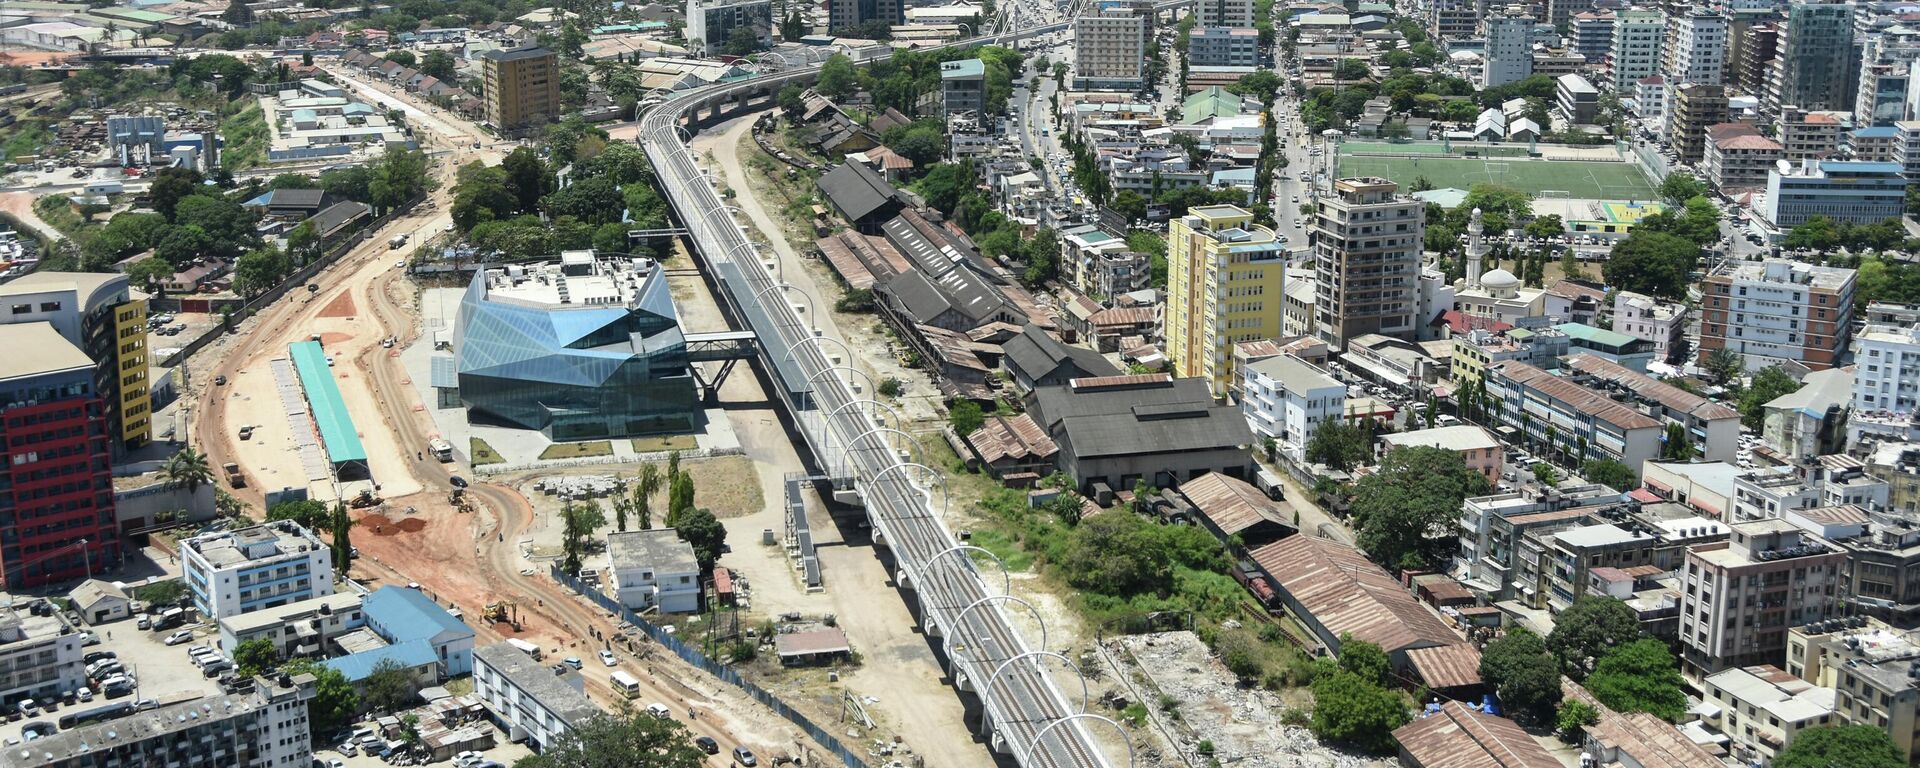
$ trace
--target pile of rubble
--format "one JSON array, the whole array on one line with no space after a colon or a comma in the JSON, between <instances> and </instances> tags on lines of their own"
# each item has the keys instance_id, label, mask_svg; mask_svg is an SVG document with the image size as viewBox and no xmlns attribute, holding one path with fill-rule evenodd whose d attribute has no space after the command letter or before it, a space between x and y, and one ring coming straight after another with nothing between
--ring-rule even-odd
<instances>
[{"instance_id":1,"label":"pile of rubble","mask_svg":"<svg viewBox=\"0 0 1920 768\"><path fill-rule=\"evenodd\" d=\"M582 475L550 477L537 480L533 487L544 494L568 500L595 499L614 495L623 492L627 484L625 479L601 475Z\"/></svg>"},{"instance_id":2,"label":"pile of rubble","mask_svg":"<svg viewBox=\"0 0 1920 768\"><path fill-rule=\"evenodd\" d=\"M1175 743L1172 748L1195 759L1194 764L1206 764L1207 758L1198 752L1203 741L1211 744L1215 761L1238 768L1391 768L1395 761L1355 756L1322 744L1307 728L1282 724L1282 713L1289 707L1275 692L1241 686L1194 633L1182 631L1117 637L1106 641L1106 651L1115 662L1132 668L1121 671L1125 679L1133 681L1142 703L1153 709L1157 723L1136 730L1163 738L1169 730ZM1158 758L1157 764L1168 767L1185 765L1172 751ZM1158 709L1161 701L1173 702L1179 713L1177 719Z\"/></svg>"}]
</instances>

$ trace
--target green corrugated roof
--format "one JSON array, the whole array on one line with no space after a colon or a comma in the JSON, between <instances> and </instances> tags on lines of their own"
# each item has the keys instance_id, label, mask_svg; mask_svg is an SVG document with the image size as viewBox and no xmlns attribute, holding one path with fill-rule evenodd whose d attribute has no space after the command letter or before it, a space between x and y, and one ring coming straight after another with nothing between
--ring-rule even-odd
<instances>
[{"instance_id":1,"label":"green corrugated roof","mask_svg":"<svg viewBox=\"0 0 1920 768\"><path fill-rule=\"evenodd\" d=\"M1190 125L1209 118L1233 117L1242 114L1242 99L1218 86L1212 86L1189 97L1182 104L1180 123Z\"/></svg>"},{"instance_id":2,"label":"green corrugated roof","mask_svg":"<svg viewBox=\"0 0 1920 768\"><path fill-rule=\"evenodd\" d=\"M290 343L289 351L309 403L311 413L320 433L321 440L331 462L336 465L351 462L367 462L367 455L331 373L323 347L316 341Z\"/></svg>"},{"instance_id":3,"label":"green corrugated roof","mask_svg":"<svg viewBox=\"0 0 1920 768\"><path fill-rule=\"evenodd\" d=\"M1571 338L1611 347L1623 347L1635 341L1636 337L1626 334L1580 323L1566 323L1555 327Z\"/></svg>"}]
</instances>

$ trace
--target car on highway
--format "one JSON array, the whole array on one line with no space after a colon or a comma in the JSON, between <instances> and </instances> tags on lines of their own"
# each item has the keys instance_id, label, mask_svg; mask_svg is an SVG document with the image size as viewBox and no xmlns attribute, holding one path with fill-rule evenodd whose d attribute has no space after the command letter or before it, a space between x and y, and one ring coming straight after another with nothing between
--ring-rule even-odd
<instances>
[{"instance_id":1,"label":"car on highway","mask_svg":"<svg viewBox=\"0 0 1920 768\"><path fill-rule=\"evenodd\" d=\"M757 758L751 751L744 747L737 747L732 751L732 755L734 763L745 768L755 768L757 765Z\"/></svg>"},{"instance_id":2,"label":"car on highway","mask_svg":"<svg viewBox=\"0 0 1920 768\"><path fill-rule=\"evenodd\" d=\"M163 641L165 645L170 646L178 645L183 643L190 642L193 638L193 633L189 630L179 630L167 636Z\"/></svg>"},{"instance_id":3,"label":"car on highway","mask_svg":"<svg viewBox=\"0 0 1920 768\"><path fill-rule=\"evenodd\" d=\"M450 485L456 488L465 488L469 487L469 482L462 477L457 475L450 476L448 481Z\"/></svg>"},{"instance_id":4,"label":"car on highway","mask_svg":"<svg viewBox=\"0 0 1920 768\"><path fill-rule=\"evenodd\" d=\"M618 661L614 654L609 650L602 649L598 652L598 656L603 665L610 667L617 666Z\"/></svg>"},{"instance_id":5,"label":"car on highway","mask_svg":"<svg viewBox=\"0 0 1920 768\"><path fill-rule=\"evenodd\" d=\"M717 754L719 750L719 745L714 739L708 736L702 735L696 737L693 741L694 745L709 755Z\"/></svg>"}]
</instances>

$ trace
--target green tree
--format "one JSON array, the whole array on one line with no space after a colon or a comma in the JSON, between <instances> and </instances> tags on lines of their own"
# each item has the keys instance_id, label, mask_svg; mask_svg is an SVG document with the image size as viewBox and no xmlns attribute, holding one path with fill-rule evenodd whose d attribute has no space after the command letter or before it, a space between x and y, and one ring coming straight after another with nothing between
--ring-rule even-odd
<instances>
[{"instance_id":1,"label":"green tree","mask_svg":"<svg viewBox=\"0 0 1920 768\"><path fill-rule=\"evenodd\" d=\"M1555 723L1556 733L1563 742L1570 744L1578 744L1583 740L1584 727L1599 723L1600 711L1584 701L1576 699L1569 699L1562 702L1556 714Z\"/></svg>"},{"instance_id":2,"label":"green tree","mask_svg":"<svg viewBox=\"0 0 1920 768\"><path fill-rule=\"evenodd\" d=\"M239 674L244 677L255 677L265 670L275 667L279 660L279 655L272 640L264 638L255 638L239 643L234 649L233 658Z\"/></svg>"},{"instance_id":3,"label":"green tree","mask_svg":"<svg viewBox=\"0 0 1920 768\"><path fill-rule=\"evenodd\" d=\"M342 672L309 659L297 659L289 662L282 670L291 675L312 674L316 679L315 695L308 703L311 733L318 739L337 734L351 721L359 706L358 693Z\"/></svg>"},{"instance_id":4,"label":"green tree","mask_svg":"<svg viewBox=\"0 0 1920 768\"><path fill-rule=\"evenodd\" d=\"M1696 197L1704 197L1708 191L1705 185L1689 173L1683 172L1674 172L1665 176L1658 188L1661 198L1672 205L1679 206Z\"/></svg>"},{"instance_id":5,"label":"green tree","mask_svg":"<svg viewBox=\"0 0 1920 768\"><path fill-rule=\"evenodd\" d=\"M502 181L506 190L518 204L512 212L533 212L539 209L540 200L551 191L554 183L553 177L538 153L532 147L519 147L502 159L500 167L506 176Z\"/></svg>"},{"instance_id":6,"label":"green tree","mask_svg":"<svg viewBox=\"0 0 1920 768\"><path fill-rule=\"evenodd\" d=\"M581 221L597 225L619 221L624 200L621 190L609 179L602 176L574 182L542 198L540 207L551 216L571 216Z\"/></svg>"},{"instance_id":7,"label":"green tree","mask_svg":"<svg viewBox=\"0 0 1920 768\"><path fill-rule=\"evenodd\" d=\"M637 522L641 530L652 529L652 498L662 485L658 464L646 463L641 466L638 477L634 486L632 500Z\"/></svg>"},{"instance_id":8,"label":"green tree","mask_svg":"<svg viewBox=\"0 0 1920 768\"><path fill-rule=\"evenodd\" d=\"M1467 467L1459 452L1425 446L1394 449L1385 455L1377 472L1357 482L1351 507L1358 531L1357 544L1377 561L1399 569L1424 569L1444 559L1444 549L1452 543L1451 530L1464 498L1488 493L1490 486L1484 475Z\"/></svg>"},{"instance_id":9,"label":"green tree","mask_svg":"<svg viewBox=\"0 0 1920 768\"><path fill-rule=\"evenodd\" d=\"M695 508L682 513L675 527L676 536L690 545L703 572L712 570L725 549L726 527L706 508Z\"/></svg>"},{"instance_id":10,"label":"green tree","mask_svg":"<svg viewBox=\"0 0 1920 768\"><path fill-rule=\"evenodd\" d=\"M1315 428L1305 449L1305 459L1312 463L1323 464L1336 471L1347 472L1369 457L1371 450L1371 437L1363 427L1345 419L1331 419L1322 422Z\"/></svg>"},{"instance_id":11,"label":"green tree","mask_svg":"<svg viewBox=\"0 0 1920 768\"><path fill-rule=\"evenodd\" d=\"M668 475L668 506L665 524L669 527L678 527L682 516L694 509L695 486L689 474L670 471Z\"/></svg>"},{"instance_id":12,"label":"green tree","mask_svg":"<svg viewBox=\"0 0 1920 768\"><path fill-rule=\"evenodd\" d=\"M1884 728L1863 724L1816 727L1800 731L1793 741L1771 761L1771 765L1775 768L1903 768L1906 763Z\"/></svg>"},{"instance_id":13,"label":"green tree","mask_svg":"<svg viewBox=\"0 0 1920 768\"><path fill-rule=\"evenodd\" d=\"M955 402L949 410L949 421L955 432L962 436L966 436L979 429L984 423L984 415L980 406L972 400L961 399Z\"/></svg>"},{"instance_id":14,"label":"green tree","mask_svg":"<svg viewBox=\"0 0 1920 768\"><path fill-rule=\"evenodd\" d=\"M512 768L701 768L707 756L691 743L691 736L680 723L672 718L658 718L624 707L619 712L598 714L571 728L540 752L517 760Z\"/></svg>"},{"instance_id":15,"label":"green tree","mask_svg":"<svg viewBox=\"0 0 1920 768\"><path fill-rule=\"evenodd\" d=\"M353 546L350 539L350 531L353 525L345 502L336 502L330 528L332 537L331 554L335 572L344 575L349 571L351 566Z\"/></svg>"},{"instance_id":16,"label":"green tree","mask_svg":"<svg viewBox=\"0 0 1920 768\"><path fill-rule=\"evenodd\" d=\"M1638 486L1637 474L1624 463L1610 459L1592 459L1587 461L1582 468L1582 474L1587 481L1624 491Z\"/></svg>"},{"instance_id":17,"label":"green tree","mask_svg":"<svg viewBox=\"0 0 1920 768\"><path fill-rule=\"evenodd\" d=\"M834 54L827 59L822 66L815 88L817 92L832 99L840 100L852 95L858 89L858 74L849 58L843 54Z\"/></svg>"},{"instance_id":18,"label":"green tree","mask_svg":"<svg viewBox=\"0 0 1920 768\"><path fill-rule=\"evenodd\" d=\"M1675 658L1663 642L1652 638L1644 638L1609 649L1585 681L1586 686L1603 704L1623 712L1647 712L1668 721L1678 720L1686 711L1687 700Z\"/></svg>"},{"instance_id":19,"label":"green tree","mask_svg":"<svg viewBox=\"0 0 1920 768\"><path fill-rule=\"evenodd\" d=\"M1542 723L1550 720L1561 697L1556 661L1541 638L1527 628L1514 626L1488 644L1482 651L1480 669L1483 681L1498 695L1508 711L1517 721L1529 724Z\"/></svg>"},{"instance_id":20,"label":"green tree","mask_svg":"<svg viewBox=\"0 0 1920 768\"><path fill-rule=\"evenodd\" d=\"M1383 687L1389 685L1390 662L1384 651L1376 644L1353 639L1350 633L1342 633L1337 662L1341 670L1352 673L1369 682Z\"/></svg>"},{"instance_id":21,"label":"green tree","mask_svg":"<svg viewBox=\"0 0 1920 768\"><path fill-rule=\"evenodd\" d=\"M453 82L457 81L454 58L449 52L442 50L433 50L426 53L421 62L419 70L422 74L430 76L442 81Z\"/></svg>"},{"instance_id":22,"label":"green tree","mask_svg":"<svg viewBox=\"0 0 1920 768\"><path fill-rule=\"evenodd\" d=\"M372 166L368 187L369 205L383 214L431 187L431 181L426 156L421 151L408 149L402 144L390 143L383 154Z\"/></svg>"},{"instance_id":23,"label":"green tree","mask_svg":"<svg viewBox=\"0 0 1920 768\"><path fill-rule=\"evenodd\" d=\"M797 41L811 32L799 12L796 10L789 13L783 20L781 26L781 36L784 41Z\"/></svg>"},{"instance_id":24,"label":"green tree","mask_svg":"<svg viewBox=\"0 0 1920 768\"><path fill-rule=\"evenodd\" d=\"M750 25L738 25L731 29L722 49L727 55L738 56L745 56L759 49L759 39Z\"/></svg>"},{"instance_id":25,"label":"green tree","mask_svg":"<svg viewBox=\"0 0 1920 768\"><path fill-rule=\"evenodd\" d=\"M390 658L380 660L361 682L366 704L375 711L386 713L396 712L413 704L419 689L417 682L407 668L398 661Z\"/></svg>"},{"instance_id":26,"label":"green tree","mask_svg":"<svg viewBox=\"0 0 1920 768\"><path fill-rule=\"evenodd\" d=\"M203 258L215 247L212 238L201 228L194 226L178 226L172 228L167 235L154 249L155 256L170 264L179 272L191 267L196 259Z\"/></svg>"},{"instance_id":27,"label":"green tree","mask_svg":"<svg viewBox=\"0 0 1920 768\"><path fill-rule=\"evenodd\" d=\"M1676 235L1655 231L1642 231L1637 228L1616 246L1602 268L1602 274L1609 285L1616 289L1636 292L1671 300L1682 298L1697 260L1699 248L1696 244Z\"/></svg>"},{"instance_id":28,"label":"green tree","mask_svg":"<svg viewBox=\"0 0 1920 768\"><path fill-rule=\"evenodd\" d=\"M415 67L418 61L415 55L411 50L399 50L391 51L384 55L385 59L409 68Z\"/></svg>"},{"instance_id":29,"label":"green tree","mask_svg":"<svg viewBox=\"0 0 1920 768\"><path fill-rule=\"evenodd\" d=\"M567 502L562 511L564 567L568 573L577 573L581 568L581 556L585 540L592 537L596 529L606 525L605 513L595 501Z\"/></svg>"},{"instance_id":30,"label":"green tree","mask_svg":"<svg viewBox=\"0 0 1920 768\"><path fill-rule=\"evenodd\" d=\"M235 262L233 283L235 291L243 296L251 297L273 288L293 269L292 261L283 252L269 246L251 251L243 255Z\"/></svg>"},{"instance_id":31,"label":"green tree","mask_svg":"<svg viewBox=\"0 0 1920 768\"><path fill-rule=\"evenodd\" d=\"M1367 753L1384 754L1392 750L1395 742L1390 732L1410 721L1411 717L1399 695L1367 680L1354 673L1342 670L1329 675L1323 675L1313 682L1314 708L1311 719L1311 730L1319 737L1328 741L1348 745Z\"/></svg>"},{"instance_id":32,"label":"green tree","mask_svg":"<svg viewBox=\"0 0 1920 768\"><path fill-rule=\"evenodd\" d=\"M267 508L266 519L270 521L281 520L290 520L312 531L325 532L330 530L333 524L332 511L324 502L310 499L295 501L282 501Z\"/></svg>"},{"instance_id":33,"label":"green tree","mask_svg":"<svg viewBox=\"0 0 1920 768\"><path fill-rule=\"evenodd\" d=\"M1737 400L1738 409L1742 415L1742 422L1747 428L1758 431L1762 428L1765 414L1765 404L1777 398L1799 390L1802 384L1792 379L1781 366L1776 364L1763 369L1753 375L1746 386L1741 390Z\"/></svg>"},{"instance_id":34,"label":"green tree","mask_svg":"<svg viewBox=\"0 0 1920 768\"><path fill-rule=\"evenodd\" d=\"M1637 613L1625 603L1609 596L1586 595L1577 600L1557 617L1554 629L1546 641L1547 647L1559 661L1559 672L1577 681L1586 679L1597 663L1609 650L1641 638L1643 633Z\"/></svg>"},{"instance_id":35,"label":"green tree","mask_svg":"<svg viewBox=\"0 0 1920 768\"><path fill-rule=\"evenodd\" d=\"M214 477L206 454L190 447L172 453L162 464L159 475L168 487L186 489L190 494L196 492L199 487L212 484Z\"/></svg>"},{"instance_id":36,"label":"green tree","mask_svg":"<svg viewBox=\"0 0 1920 768\"><path fill-rule=\"evenodd\" d=\"M1743 355L1728 348L1722 347L1710 351L1702 358L1701 365L1715 385L1725 387L1740 377L1745 369L1745 360Z\"/></svg>"}]
</instances>

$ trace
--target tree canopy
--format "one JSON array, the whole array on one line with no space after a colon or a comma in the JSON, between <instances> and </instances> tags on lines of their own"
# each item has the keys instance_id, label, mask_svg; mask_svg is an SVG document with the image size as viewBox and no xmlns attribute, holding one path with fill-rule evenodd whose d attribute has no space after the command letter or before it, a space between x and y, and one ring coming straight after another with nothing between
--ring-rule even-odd
<instances>
[{"instance_id":1,"label":"tree canopy","mask_svg":"<svg viewBox=\"0 0 1920 768\"><path fill-rule=\"evenodd\" d=\"M1765 414L1765 404L1779 397L1798 391L1802 385L1785 372L1782 366L1775 364L1756 372L1741 390L1737 399L1738 409L1742 415L1742 424L1748 428L1757 431L1762 428Z\"/></svg>"},{"instance_id":2,"label":"tree canopy","mask_svg":"<svg viewBox=\"0 0 1920 768\"><path fill-rule=\"evenodd\" d=\"M1647 637L1609 649L1585 681L1586 687L1603 703L1621 712L1646 712L1666 720L1678 720L1686 710L1687 700L1675 658L1662 641Z\"/></svg>"},{"instance_id":3,"label":"tree canopy","mask_svg":"<svg viewBox=\"0 0 1920 768\"><path fill-rule=\"evenodd\" d=\"M1557 663L1541 637L1526 628L1516 626L1507 630L1505 634L1489 643L1482 651L1480 671L1483 680L1498 696L1516 720L1528 724L1544 723L1552 718L1561 696Z\"/></svg>"},{"instance_id":4,"label":"tree canopy","mask_svg":"<svg viewBox=\"0 0 1920 768\"><path fill-rule=\"evenodd\" d=\"M680 723L671 718L660 718L628 709L616 713L599 714L571 728L539 753L518 759L512 768L701 768L707 756L691 743L691 736Z\"/></svg>"},{"instance_id":5,"label":"tree canopy","mask_svg":"<svg viewBox=\"0 0 1920 768\"><path fill-rule=\"evenodd\" d=\"M1638 616L1627 604L1615 598L1599 595L1584 595L1556 617L1554 630L1547 638L1547 646L1559 661L1560 672L1577 681L1585 679L1597 663L1610 649L1638 639L1643 635Z\"/></svg>"},{"instance_id":6,"label":"tree canopy","mask_svg":"<svg viewBox=\"0 0 1920 768\"><path fill-rule=\"evenodd\" d=\"M1328 419L1316 426L1305 448L1305 458L1312 463L1323 464L1332 469L1343 472L1349 471L1369 457L1372 449L1372 438L1368 430L1360 425L1345 419Z\"/></svg>"},{"instance_id":7,"label":"tree canopy","mask_svg":"<svg viewBox=\"0 0 1920 768\"><path fill-rule=\"evenodd\" d=\"M703 572L711 570L725 549L726 528L707 508L695 508L681 514L675 522L676 536L689 543Z\"/></svg>"},{"instance_id":8,"label":"tree canopy","mask_svg":"<svg viewBox=\"0 0 1920 768\"><path fill-rule=\"evenodd\" d=\"M1459 452L1422 446L1395 448L1384 457L1377 472L1356 482L1352 508L1359 546L1378 562L1397 569L1424 569L1444 561L1446 553L1455 540L1450 530L1466 497L1485 494L1491 487L1484 474L1468 468Z\"/></svg>"},{"instance_id":9,"label":"tree canopy","mask_svg":"<svg viewBox=\"0 0 1920 768\"><path fill-rule=\"evenodd\" d=\"M1398 693L1384 688L1351 671L1341 670L1318 677L1313 683L1314 707L1310 723L1312 731L1320 738L1375 754L1391 752L1395 744L1391 731L1410 721L1411 716Z\"/></svg>"},{"instance_id":10,"label":"tree canopy","mask_svg":"<svg viewBox=\"0 0 1920 768\"><path fill-rule=\"evenodd\" d=\"M1819 727L1801 730L1790 744L1771 761L1772 768L1833 768L1838 765L1847 768L1904 768L1906 762L1884 729L1871 725L1842 725Z\"/></svg>"},{"instance_id":11,"label":"tree canopy","mask_svg":"<svg viewBox=\"0 0 1920 768\"><path fill-rule=\"evenodd\" d=\"M1608 284L1616 289L1641 293L1670 300L1683 298L1700 249L1695 243L1679 236L1662 232L1636 230L1615 246L1601 270Z\"/></svg>"}]
</instances>

